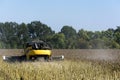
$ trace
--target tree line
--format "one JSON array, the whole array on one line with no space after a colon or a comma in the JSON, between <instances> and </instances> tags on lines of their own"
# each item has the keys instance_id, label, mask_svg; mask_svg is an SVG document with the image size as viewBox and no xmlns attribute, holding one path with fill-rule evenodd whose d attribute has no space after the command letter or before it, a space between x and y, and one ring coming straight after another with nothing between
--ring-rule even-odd
<instances>
[{"instance_id":1,"label":"tree line","mask_svg":"<svg viewBox=\"0 0 120 80\"><path fill-rule=\"evenodd\" d=\"M81 29L78 31L77 31L71 26L66 25L65 27L64 25L60 31L61 32L55 33L48 25L44 24L39 21L32 21L32 22L27 24L25 23L17 24L19 23L14 22L10 22L0 23L0 48L16 48L20 49L23 48L23 44L26 42L36 39L39 39L45 41L53 47L51 48L60 49L120 49L120 26L117 26L117 29L115 29L109 28L108 30L104 31L98 31L92 32L94 31L89 31L82 29Z\"/></svg>"}]
</instances>

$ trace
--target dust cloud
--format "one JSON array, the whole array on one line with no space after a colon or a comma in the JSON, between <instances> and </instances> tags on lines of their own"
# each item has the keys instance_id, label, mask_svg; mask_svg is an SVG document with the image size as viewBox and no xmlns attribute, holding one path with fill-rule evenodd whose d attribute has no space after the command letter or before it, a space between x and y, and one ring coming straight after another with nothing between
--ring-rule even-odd
<instances>
[{"instance_id":1,"label":"dust cloud","mask_svg":"<svg viewBox=\"0 0 120 80\"><path fill-rule=\"evenodd\" d=\"M93 53L86 57L87 59L94 60L103 60L108 61L109 60L113 60L117 59L117 55L115 55L113 51L109 52L111 51L103 50L96 50L94 51L93 52Z\"/></svg>"}]
</instances>

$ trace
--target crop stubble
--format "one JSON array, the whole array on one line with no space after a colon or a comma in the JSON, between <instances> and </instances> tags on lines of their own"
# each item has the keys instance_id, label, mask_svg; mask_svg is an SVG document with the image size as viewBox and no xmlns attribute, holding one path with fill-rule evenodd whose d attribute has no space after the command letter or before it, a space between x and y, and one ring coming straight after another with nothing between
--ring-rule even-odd
<instances>
[{"instance_id":1,"label":"crop stubble","mask_svg":"<svg viewBox=\"0 0 120 80\"><path fill-rule=\"evenodd\" d=\"M39 80L120 80L120 50L106 49L107 50L101 49L93 49L95 50L89 49L90 50L86 49L54 49L53 51L52 49L53 55L54 56L63 55L65 56L65 60L64 61L56 62L31 62L13 63L14 64L3 62L4 61L0 60L0 79L3 80L7 79L10 80L17 80L15 79L21 80L19 79L28 80L34 80L32 79ZM23 50L11 49L5 50L7 49L1 49L0 51L0 55L9 55L7 56L14 55L19 55L23 54ZM31 76L32 75L34 76Z\"/></svg>"}]
</instances>

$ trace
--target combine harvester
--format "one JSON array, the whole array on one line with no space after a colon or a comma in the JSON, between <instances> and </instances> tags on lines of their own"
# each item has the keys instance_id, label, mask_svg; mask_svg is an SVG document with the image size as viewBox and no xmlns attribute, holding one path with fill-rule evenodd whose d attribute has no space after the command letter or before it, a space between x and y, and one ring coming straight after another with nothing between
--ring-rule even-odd
<instances>
[{"instance_id":1,"label":"combine harvester","mask_svg":"<svg viewBox=\"0 0 120 80\"><path fill-rule=\"evenodd\" d=\"M24 55L18 56L3 56L3 60L6 61L13 62L20 61L18 62L27 61L55 61L64 60L64 56L63 55L59 56L54 56L53 58L52 54L52 50L50 46L46 43L43 41L37 40L39 41L35 41L27 42L24 46Z\"/></svg>"}]
</instances>

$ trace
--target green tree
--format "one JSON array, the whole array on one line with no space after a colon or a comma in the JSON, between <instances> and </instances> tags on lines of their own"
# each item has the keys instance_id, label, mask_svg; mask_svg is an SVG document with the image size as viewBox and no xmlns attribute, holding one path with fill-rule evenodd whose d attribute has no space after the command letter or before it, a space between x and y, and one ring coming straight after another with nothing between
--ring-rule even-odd
<instances>
[{"instance_id":1,"label":"green tree","mask_svg":"<svg viewBox=\"0 0 120 80\"><path fill-rule=\"evenodd\" d=\"M67 48L71 49L76 48L76 44L77 34L75 29L70 26L63 26L63 28L62 28L60 33L63 33L65 35L65 39L66 47Z\"/></svg>"},{"instance_id":2,"label":"green tree","mask_svg":"<svg viewBox=\"0 0 120 80\"><path fill-rule=\"evenodd\" d=\"M23 48L23 44L28 41L30 41L30 38L28 28L26 24L25 23L21 23L17 28L17 38L18 36L17 45L18 45L17 48Z\"/></svg>"},{"instance_id":3,"label":"green tree","mask_svg":"<svg viewBox=\"0 0 120 80\"><path fill-rule=\"evenodd\" d=\"M6 24L5 22L3 26L1 26L1 30L0 28L2 37L1 39L4 43L4 48L15 48L17 46L16 43L17 42L16 39L17 39L16 34L16 27L19 25L17 23L13 22L6 22Z\"/></svg>"},{"instance_id":4,"label":"green tree","mask_svg":"<svg viewBox=\"0 0 120 80\"><path fill-rule=\"evenodd\" d=\"M80 49L89 49L90 48L89 43L89 42L83 39L78 39L77 44L77 48Z\"/></svg>"},{"instance_id":5,"label":"green tree","mask_svg":"<svg viewBox=\"0 0 120 80\"><path fill-rule=\"evenodd\" d=\"M27 25L29 30L29 34L31 35L32 39L36 39L47 40L47 37L48 39L50 35L51 37L55 32L51 30L52 29L45 24L43 24L39 21L34 21L32 22L31 23Z\"/></svg>"},{"instance_id":6,"label":"green tree","mask_svg":"<svg viewBox=\"0 0 120 80\"><path fill-rule=\"evenodd\" d=\"M78 31L78 38L84 40L88 41L90 39L87 33L87 31L86 31L82 29Z\"/></svg>"},{"instance_id":7,"label":"green tree","mask_svg":"<svg viewBox=\"0 0 120 80\"><path fill-rule=\"evenodd\" d=\"M120 46L120 26L118 26L114 33L114 41L116 41Z\"/></svg>"},{"instance_id":8,"label":"green tree","mask_svg":"<svg viewBox=\"0 0 120 80\"><path fill-rule=\"evenodd\" d=\"M90 43L92 49L102 49L106 48L105 41L99 38L97 39L91 40Z\"/></svg>"},{"instance_id":9,"label":"green tree","mask_svg":"<svg viewBox=\"0 0 120 80\"><path fill-rule=\"evenodd\" d=\"M60 33L61 34L56 33L55 36L54 34L51 40L52 40L53 47L59 49L64 49L65 47L65 38L64 34Z\"/></svg>"}]
</instances>

